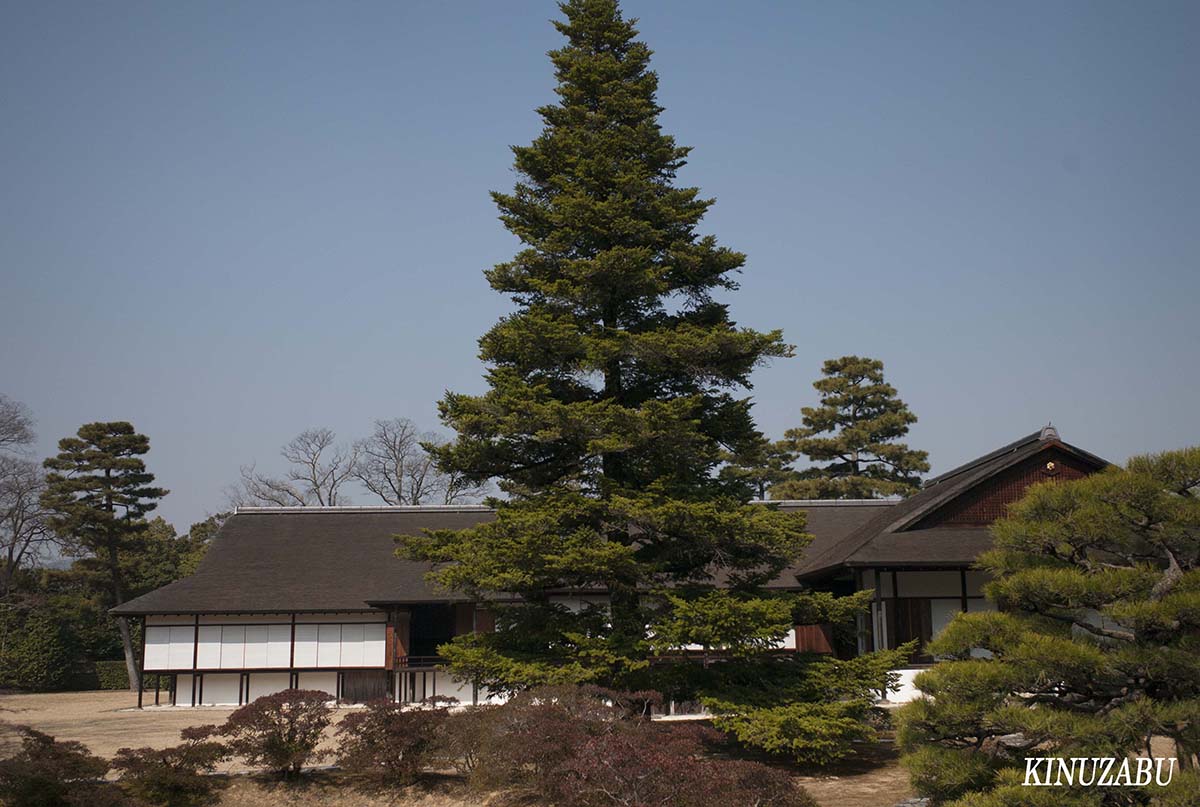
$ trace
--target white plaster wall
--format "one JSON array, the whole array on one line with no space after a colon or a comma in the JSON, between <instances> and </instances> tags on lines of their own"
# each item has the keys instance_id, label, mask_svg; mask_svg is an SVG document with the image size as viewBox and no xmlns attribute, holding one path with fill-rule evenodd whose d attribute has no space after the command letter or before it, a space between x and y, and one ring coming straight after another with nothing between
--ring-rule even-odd
<instances>
[{"instance_id":1,"label":"white plaster wall","mask_svg":"<svg viewBox=\"0 0 1200 807\"><path fill-rule=\"evenodd\" d=\"M936 638L945 627L957 614L961 612L962 606L961 600L930 599L932 637Z\"/></svg>"},{"instance_id":2,"label":"white plaster wall","mask_svg":"<svg viewBox=\"0 0 1200 807\"><path fill-rule=\"evenodd\" d=\"M229 674L205 674L202 679L203 691L200 695L200 705L237 705L240 682L240 674L236 673ZM190 682L189 684L188 696L190 700Z\"/></svg>"},{"instance_id":3,"label":"white plaster wall","mask_svg":"<svg viewBox=\"0 0 1200 807\"><path fill-rule=\"evenodd\" d=\"M317 647L318 625L303 625L297 624L295 630L294 662L296 667L312 667L317 666Z\"/></svg>"},{"instance_id":4,"label":"white plaster wall","mask_svg":"<svg viewBox=\"0 0 1200 807\"><path fill-rule=\"evenodd\" d=\"M198 669L214 669L221 667L222 633L222 628L218 626L200 626L196 662ZM192 667L189 663L186 667Z\"/></svg>"},{"instance_id":5,"label":"white plaster wall","mask_svg":"<svg viewBox=\"0 0 1200 807\"><path fill-rule=\"evenodd\" d=\"M154 670L191 668L192 664L194 626L147 626L146 631L145 670Z\"/></svg>"},{"instance_id":6,"label":"white plaster wall","mask_svg":"<svg viewBox=\"0 0 1200 807\"><path fill-rule=\"evenodd\" d=\"M332 701L335 697L337 686L337 674L333 672L303 672L298 675L300 689L325 691Z\"/></svg>"},{"instance_id":7,"label":"white plaster wall","mask_svg":"<svg viewBox=\"0 0 1200 807\"><path fill-rule=\"evenodd\" d=\"M249 699L251 700L288 689L290 678L290 673L252 673L248 676L250 680L249 691Z\"/></svg>"},{"instance_id":8,"label":"white plaster wall","mask_svg":"<svg viewBox=\"0 0 1200 807\"><path fill-rule=\"evenodd\" d=\"M245 667L244 660L245 637L246 629L242 626L226 626L221 628L220 668L225 669L241 669Z\"/></svg>"}]
</instances>

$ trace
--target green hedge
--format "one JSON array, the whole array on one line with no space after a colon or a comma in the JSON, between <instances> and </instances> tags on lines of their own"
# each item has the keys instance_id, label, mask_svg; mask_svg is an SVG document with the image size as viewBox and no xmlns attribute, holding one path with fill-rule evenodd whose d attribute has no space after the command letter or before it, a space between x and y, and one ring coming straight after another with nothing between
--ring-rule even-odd
<instances>
[{"instance_id":1,"label":"green hedge","mask_svg":"<svg viewBox=\"0 0 1200 807\"><path fill-rule=\"evenodd\" d=\"M125 690L129 688L129 680L124 660L94 662L95 682L95 688L103 690ZM150 674L143 674L143 690L153 690L158 676ZM161 684L164 688L167 683L165 675Z\"/></svg>"}]
</instances>

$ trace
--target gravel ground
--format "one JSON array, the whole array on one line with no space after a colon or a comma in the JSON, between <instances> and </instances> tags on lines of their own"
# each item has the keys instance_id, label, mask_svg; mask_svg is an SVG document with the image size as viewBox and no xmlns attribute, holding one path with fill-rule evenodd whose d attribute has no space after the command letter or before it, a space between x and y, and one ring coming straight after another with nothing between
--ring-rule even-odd
<instances>
[{"instance_id":1,"label":"gravel ground","mask_svg":"<svg viewBox=\"0 0 1200 807\"><path fill-rule=\"evenodd\" d=\"M233 709L213 707L193 708L150 707L138 712L135 695L127 692L98 692L0 695L0 755L10 754L18 739L11 727L25 724L61 739L79 740L100 756L110 757L121 747L166 747L177 743L180 730L188 726L223 722ZM282 807L293 804L305 807L374 807L376 803L407 807L462 807L487 803L485 799L449 785L421 793L413 792L400 799L364 798L319 777L301 790L239 778L222 794L221 807ZM896 752L890 746L881 745L864 758L815 775L796 777L824 807L890 807L913 794L905 772L898 765ZM225 767L225 771L238 772L237 765ZM351 710L339 710L338 720Z\"/></svg>"}]
</instances>

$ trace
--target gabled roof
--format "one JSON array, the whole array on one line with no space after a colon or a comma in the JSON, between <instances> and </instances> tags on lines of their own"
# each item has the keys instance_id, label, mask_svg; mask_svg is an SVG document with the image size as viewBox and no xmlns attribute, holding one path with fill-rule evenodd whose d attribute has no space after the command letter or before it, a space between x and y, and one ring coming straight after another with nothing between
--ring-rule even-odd
<instances>
[{"instance_id":1,"label":"gabled roof","mask_svg":"<svg viewBox=\"0 0 1200 807\"><path fill-rule=\"evenodd\" d=\"M1062 441L1056 429L1048 426L927 481L919 492L908 498L896 502L894 507L879 512L876 516L823 552L809 553L797 576L801 578L811 578L841 566L898 565L960 565L971 562L991 545L988 527L977 527L917 529L920 521L985 481L1045 450L1059 449L1097 470L1109 465L1106 460Z\"/></svg>"},{"instance_id":2,"label":"gabled roof","mask_svg":"<svg viewBox=\"0 0 1200 807\"><path fill-rule=\"evenodd\" d=\"M394 534L418 534L425 529L462 529L492 518L492 510L481 506L451 506L447 507L327 508L241 508L225 522L194 574L111 609L116 614L347 612L369 610L368 602L445 602L462 598L436 590L424 579L431 564L403 560L395 556Z\"/></svg>"}]
</instances>

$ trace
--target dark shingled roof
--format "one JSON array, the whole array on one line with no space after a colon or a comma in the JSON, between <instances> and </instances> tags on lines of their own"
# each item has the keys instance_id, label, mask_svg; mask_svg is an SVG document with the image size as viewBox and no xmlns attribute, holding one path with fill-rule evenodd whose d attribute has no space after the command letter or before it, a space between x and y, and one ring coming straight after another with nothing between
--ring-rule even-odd
<instances>
[{"instance_id":1,"label":"dark shingled roof","mask_svg":"<svg viewBox=\"0 0 1200 807\"><path fill-rule=\"evenodd\" d=\"M1109 465L1105 460L1061 441L1056 430L1046 427L926 482L921 491L886 510L882 510L861 526L821 552L810 551L797 576L802 579L820 575L840 566L899 565L960 565L971 562L991 545L989 529L982 527L913 529L920 520L986 480L1044 450L1057 448L1071 454L1098 469Z\"/></svg>"},{"instance_id":2,"label":"dark shingled roof","mask_svg":"<svg viewBox=\"0 0 1200 807\"><path fill-rule=\"evenodd\" d=\"M433 589L425 579L430 565L396 558L394 534L418 534L424 529L462 529L495 517L490 509L480 506L433 507L243 508L226 521L195 574L112 609L116 614L319 612L368 610L373 604L452 601L460 597ZM1100 469L1107 462L1064 443L1048 427L929 481L919 493L905 500L800 501L770 502L783 510L806 510L808 530L814 537L801 562L781 576L772 586L785 589L845 567L883 565L898 566L967 565L991 545L987 528L916 528L922 518L989 478L1046 448L1058 446Z\"/></svg>"},{"instance_id":3,"label":"dark shingled roof","mask_svg":"<svg viewBox=\"0 0 1200 807\"><path fill-rule=\"evenodd\" d=\"M492 518L490 509L482 507L416 508L243 508L225 522L195 574L113 608L115 614L297 612L338 612L370 609L368 602L423 602L455 600L457 596L432 589L423 577L431 565L396 558L394 534L419 534L422 529L461 529Z\"/></svg>"},{"instance_id":4,"label":"dark shingled roof","mask_svg":"<svg viewBox=\"0 0 1200 807\"><path fill-rule=\"evenodd\" d=\"M417 534L424 529L461 529L494 517L487 507L353 508L313 508L243 508L226 521L195 574L132 600L112 610L117 614L301 612L366 611L372 604L433 602L460 599L455 594L435 590L424 578L431 565L396 558L394 534ZM805 509L808 513L808 530L815 535L810 552L834 544L893 502L877 501L785 502L772 503L785 510ZM779 579L778 587L796 586L794 569Z\"/></svg>"}]
</instances>

